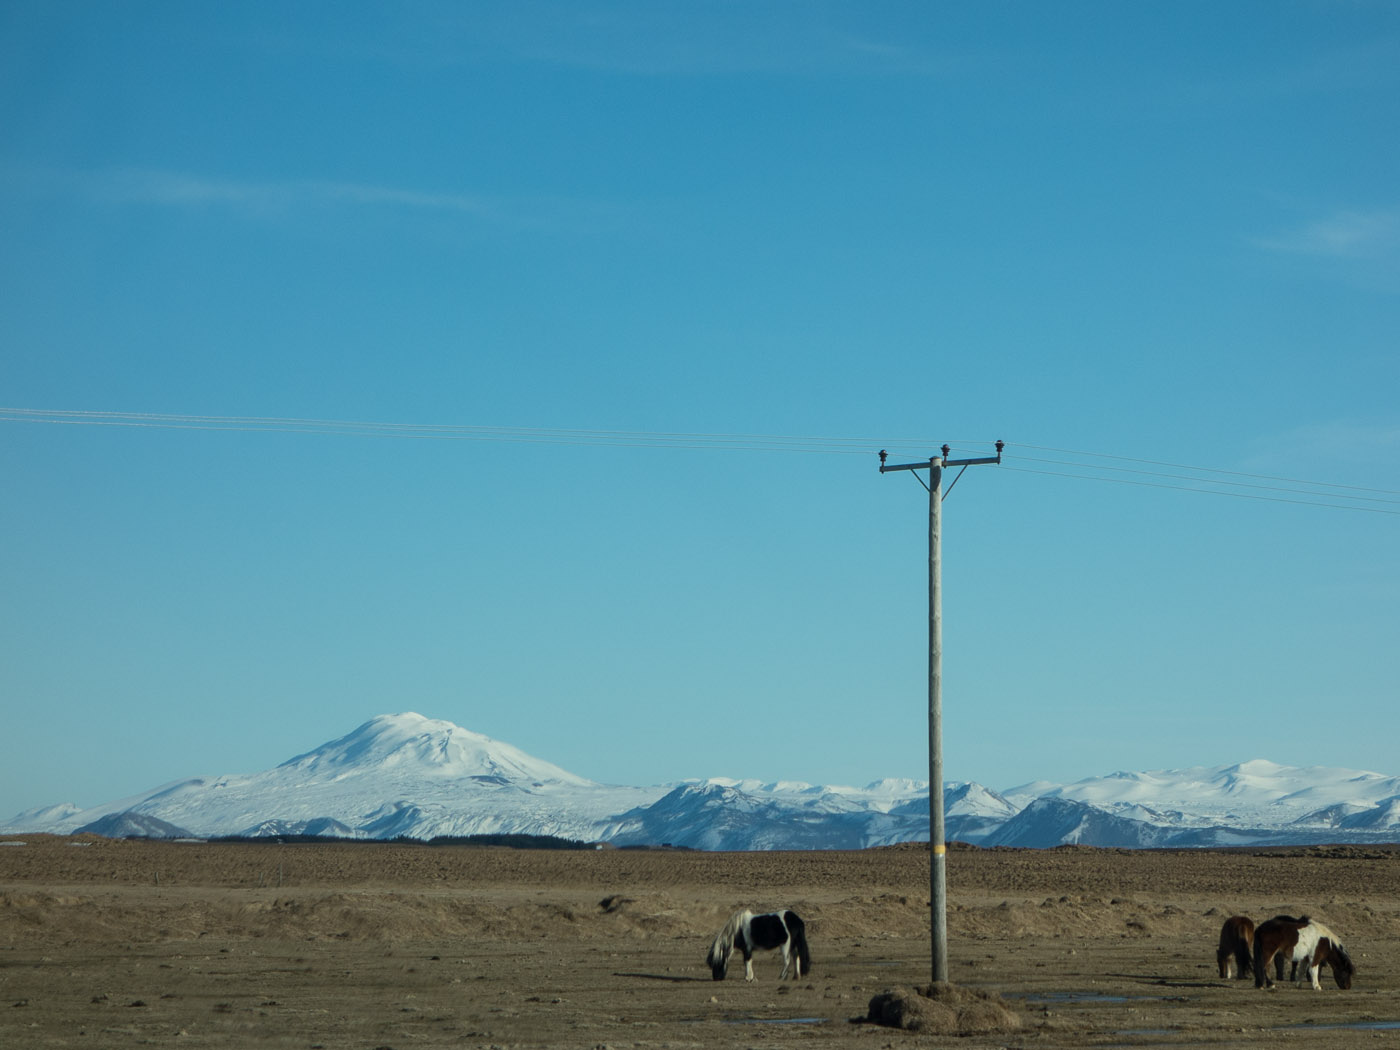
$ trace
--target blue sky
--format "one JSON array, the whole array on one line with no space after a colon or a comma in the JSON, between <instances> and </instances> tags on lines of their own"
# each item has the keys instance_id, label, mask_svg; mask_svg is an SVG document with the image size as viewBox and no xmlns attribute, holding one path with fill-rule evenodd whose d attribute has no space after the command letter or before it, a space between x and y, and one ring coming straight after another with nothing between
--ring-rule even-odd
<instances>
[{"instance_id":1,"label":"blue sky","mask_svg":"<svg viewBox=\"0 0 1400 1050\"><path fill-rule=\"evenodd\" d=\"M1202 3L40 3L0 6L0 704L0 816L64 800L95 806L184 776L261 771L387 712L414 710L509 742L585 777L633 785L713 775L844 783L926 774L926 496L910 474L879 475L876 456L982 455L1004 438L1005 463L970 469L944 503L945 776L990 785L1262 758L1394 772L1400 614L1400 137L1400 6L1390 2Z\"/></svg>"}]
</instances>

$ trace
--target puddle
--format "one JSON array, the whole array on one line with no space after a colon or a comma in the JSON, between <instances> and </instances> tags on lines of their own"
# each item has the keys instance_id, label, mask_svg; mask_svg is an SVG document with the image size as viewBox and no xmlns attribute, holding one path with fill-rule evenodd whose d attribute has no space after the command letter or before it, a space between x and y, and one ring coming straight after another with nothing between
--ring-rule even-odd
<instances>
[{"instance_id":1,"label":"puddle","mask_svg":"<svg viewBox=\"0 0 1400 1050\"><path fill-rule=\"evenodd\" d=\"M1028 995L1022 1000L1029 1005L1037 1005L1079 1003L1123 1003L1143 1001L1163 1001L1165 997L1155 996L1135 996L1089 993L1047 993L1039 995Z\"/></svg>"},{"instance_id":2,"label":"puddle","mask_svg":"<svg viewBox=\"0 0 1400 1050\"><path fill-rule=\"evenodd\" d=\"M1319 1023L1288 1026L1288 1030L1348 1030L1375 1031L1400 1030L1400 1021L1375 1021L1340 1023Z\"/></svg>"},{"instance_id":3,"label":"puddle","mask_svg":"<svg viewBox=\"0 0 1400 1050\"><path fill-rule=\"evenodd\" d=\"M1146 1036L1167 1036L1180 1034L1178 1030L1160 1028L1156 1029L1141 1029L1119 1030L1113 1034L1121 1036L1137 1037Z\"/></svg>"},{"instance_id":4,"label":"puddle","mask_svg":"<svg viewBox=\"0 0 1400 1050\"><path fill-rule=\"evenodd\" d=\"M730 1024L761 1024L784 1025L820 1024L827 1023L828 1019L823 1017L801 1017L799 1018L745 1018L729 1019L724 1022Z\"/></svg>"}]
</instances>

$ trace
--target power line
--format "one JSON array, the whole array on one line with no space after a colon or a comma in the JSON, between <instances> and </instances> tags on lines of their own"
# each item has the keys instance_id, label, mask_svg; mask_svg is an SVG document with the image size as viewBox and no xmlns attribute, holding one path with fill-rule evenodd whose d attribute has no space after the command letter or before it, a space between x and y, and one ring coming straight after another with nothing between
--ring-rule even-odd
<instances>
[{"instance_id":1,"label":"power line","mask_svg":"<svg viewBox=\"0 0 1400 1050\"><path fill-rule=\"evenodd\" d=\"M46 423L57 425L316 434L330 436L391 437L419 439L702 449L730 449L740 451L779 451L870 456L883 439L776 435L602 430L598 429L398 423L287 417L247 417L76 410L44 410L0 407L0 422ZM904 445L923 444L917 439L904 439Z\"/></svg>"},{"instance_id":2,"label":"power line","mask_svg":"<svg viewBox=\"0 0 1400 1050\"><path fill-rule=\"evenodd\" d=\"M1016 472L1091 481L1147 487L1268 502L1275 502L1329 509L1345 510L1388 515L1400 515L1400 510L1390 510L1382 508L1262 495L1196 487L1064 472L1040 470L1006 465L1004 469Z\"/></svg>"},{"instance_id":3,"label":"power line","mask_svg":"<svg viewBox=\"0 0 1400 1050\"><path fill-rule=\"evenodd\" d=\"M1257 479L1362 491L1379 492L1400 496L1400 490L1369 488L1349 485L1315 482L1272 475L1256 474L1224 469L1194 466L1162 461L1135 458L1088 451L1080 451L1018 443L1018 448L1025 448L1061 454L1106 459L1179 469Z\"/></svg>"},{"instance_id":4,"label":"power line","mask_svg":"<svg viewBox=\"0 0 1400 1050\"><path fill-rule=\"evenodd\" d=\"M1134 468L1107 466L1099 466L1092 469L1097 469L1218 486L1229 486L1267 491L1302 493L1376 503L1400 505L1400 498L1393 499L1376 496L1349 495L1343 492L1310 492L1281 485L1268 485L1179 474L1149 471ZM1308 485L1315 489L1347 489L1352 491L1383 492L1388 490L1374 489L1361 489L1355 486L1332 485L1318 482L1294 481L1295 485ZM1021 461L1071 467L1084 467L1079 463L1033 457L1021 457ZM1267 478L1267 476L1235 474L1237 476ZM1211 468L1194 468L1184 467L1180 469L1208 470ZM1217 474L1236 473L1224 471L1210 471ZM1115 478L1103 478L1097 480L1128 480Z\"/></svg>"},{"instance_id":5,"label":"power line","mask_svg":"<svg viewBox=\"0 0 1400 1050\"><path fill-rule=\"evenodd\" d=\"M936 444L927 438L880 439L863 437L652 431L413 423L268 416L244 416L0 407L0 423L12 423L262 433L282 433L340 437L531 444L869 456L878 447L919 458ZM1400 491L1264 474L1025 443L1007 444L1013 453L1008 471L1333 509L1383 514L1400 514ZM992 440L964 439L949 443L959 454L984 455L992 448ZM1024 456L1020 450L1045 452L1094 462ZM1027 466L1035 463L1067 469L1045 470Z\"/></svg>"}]
</instances>

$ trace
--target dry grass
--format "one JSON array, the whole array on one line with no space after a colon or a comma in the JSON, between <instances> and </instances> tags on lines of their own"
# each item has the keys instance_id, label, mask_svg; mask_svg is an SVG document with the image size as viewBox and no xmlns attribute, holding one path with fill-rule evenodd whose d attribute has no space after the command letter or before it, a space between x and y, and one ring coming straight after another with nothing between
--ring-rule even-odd
<instances>
[{"instance_id":1,"label":"dry grass","mask_svg":"<svg viewBox=\"0 0 1400 1050\"><path fill-rule=\"evenodd\" d=\"M320 845L149 843L26 837L25 845L0 848L0 1046L40 1050L70 1046L241 1047L538 1047L925 1046L1069 1048L1095 1045L1376 1047L1379 1030L1352 1026L1400 1021L1400 856L1385 850L1304 850L1261 853L1148 853L1109 850L953 851L948 855L951 990L929 990L928 859L925 847L845 852L723 854L625 851L553 852L379 844ZM1359 967L1354 989L1255 991L1251 982L1220 980L1214 958L1221 922L1235 912L1261 919L1280 912L1310 912L1342 935ZM800 982L779 983L777 959L758 956L755 982L712 982L702 957L719 924L739 906L795 908L807 923L815 965Z\"/></svg>"}]
</instances>

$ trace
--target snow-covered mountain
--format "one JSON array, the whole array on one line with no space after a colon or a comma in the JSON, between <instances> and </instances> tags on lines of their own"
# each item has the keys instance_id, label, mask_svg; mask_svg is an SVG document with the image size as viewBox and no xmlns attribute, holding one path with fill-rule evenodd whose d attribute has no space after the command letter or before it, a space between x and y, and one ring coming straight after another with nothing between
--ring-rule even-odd
<instances>
[{"instance_id":1,"label":"snow-covered mountain","mask_svg":"<svg viewBox=\"0 0 1400 1050\"><path fill-rule=\"evenodd\" d=\"M1099 845L1186 846L1357 841L1400 841L1400 777L1329 767L1290 767L1258 759L1235 765L1117 773L1064 785L1038 781L1005 791L1005 797L1020 809L1018 815L986 838L989 845L1054 844L1051 840Z\"/></svg>"},{"instance_id":2,"label":"snow-covered mountain","mask_svg":"<svg viewBox=\"0 0 1400 1050\"><path fill-rule=\"evenodd\" d=\"M0 833L89 831L109 835L175 837L324 835L379 839L530 833L626 845L676 845L706 850L860 848L928 838L927 782L887 778L859 788L716 778L650 787L608 786L587 780L505 744L447 722L407 713L374 718L351 733L262 773L184 779L133 797L86 809L67 803L21 813L0 828ZM1068 843L1139 848L1277 843L1400 841L1400 777L1325 767L1292 768L1257 759L1234 766L1116 773L1065 784L1032 782L999 794L973 782L944 785L947 837L983 845L1045 847Z\"/></svg>"},{"instance_id":3,"label":"snow-covered mountain","mask_svg":"<svg viewBox=\"0 0 1400 1050\"><path fill-rule=\"evenodd\" d=\"M23 813L4 827L11 831L75 831L115 812L154 817L195 836L246 835L337 834L365 838L461 836L477 834L521 833L592 839L612 815L658 799L668 789L602 786L507 745L447 722L407 713L376 717L349 734L261 773L187 779L162 786L145 794L84 810L69 804Z\"/></svg>"}]
</instances>

